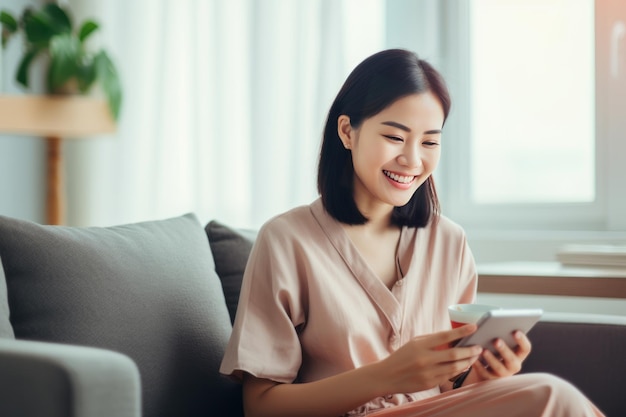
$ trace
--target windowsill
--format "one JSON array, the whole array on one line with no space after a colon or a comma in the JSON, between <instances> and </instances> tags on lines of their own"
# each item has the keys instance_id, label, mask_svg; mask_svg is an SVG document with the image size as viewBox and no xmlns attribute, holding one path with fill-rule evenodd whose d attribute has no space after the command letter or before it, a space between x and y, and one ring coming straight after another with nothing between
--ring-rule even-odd
<instances>
[{"instance_id":1,"label":"windowsill","mask_svg":"<svg viewBox=\"0 0 626 417\"><path fill-rule=\"evenodd\" d=\"M528 229L524 230L490 229L482 229L465 227L466 233L478 240L519 240L527 242L532 241L576 241L580 240L593 242L614 241L621 241L626 242L626 231L618 230L544 230L546 229L532 230Z\"/></svg>"},{"instance_id":2,"label":"windowsill","mask_svg":"<svg viewBox=\"0 0 626 417\"><path fill-rule=\"evenodd\" d=\"M565 247L572 244L583 245L624 245L626 241L626 231L567 231L525 230L521 231L505 230L480 230L467 228L466 231L470 247L478 263L486 263L520 261L549 262L557 261L557 255Z\"/></svg>"},{"instance_id":3,"label":"windowsill","mask_svg":"<svg viewBox=\"0 0 626 417\"><path fill-rule=\"evenodd\" d=\"M496 263L481 263L477 265L479 277L478 288L479 293L522 294L587 297L614 298L626 298L626 268L591 267L577 266L565 266L557 262L498 262Z\"/></svg>"}]
</instances>

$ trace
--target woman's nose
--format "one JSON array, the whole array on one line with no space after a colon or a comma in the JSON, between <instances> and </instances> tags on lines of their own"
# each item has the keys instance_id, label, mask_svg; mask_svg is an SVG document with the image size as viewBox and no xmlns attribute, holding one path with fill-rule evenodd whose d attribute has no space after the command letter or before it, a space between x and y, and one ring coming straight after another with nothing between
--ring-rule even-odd
<instances>
[{"instance_id":1,"label":"woman's nose","mask_svg":"<svg viewBox=\"0 0 626 417\"><path fill-rule=\"evenodd\" d=\"M421 155L417 147L406 147L403 151L397 158L399 164L406 167L410 168L414 168L422 166L422 162Z\"/></svg>"}]
</instances>

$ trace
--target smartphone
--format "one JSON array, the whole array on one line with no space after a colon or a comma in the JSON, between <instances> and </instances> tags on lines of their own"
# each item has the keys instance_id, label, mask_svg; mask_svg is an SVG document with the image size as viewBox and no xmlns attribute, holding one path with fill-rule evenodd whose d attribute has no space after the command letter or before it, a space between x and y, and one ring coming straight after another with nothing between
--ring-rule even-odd
<instances>
[{"instance_id":1,"label":"smartphone","mask_svg":"<svg viewBox=\"0 0 626 417\"><path fill-rule=\"evenodd\" d=\"M543 309L499 309L486 312L478 321L477 324L478 328L476 332L459 340L454 346L461 347L479 345L497 355L493 342L497 338L502 339L509 347L513 348L517 346L517 343L513 337L513 333L517 330L527 333L539 320L543 313Z\"/></svg>"}]
</instances>

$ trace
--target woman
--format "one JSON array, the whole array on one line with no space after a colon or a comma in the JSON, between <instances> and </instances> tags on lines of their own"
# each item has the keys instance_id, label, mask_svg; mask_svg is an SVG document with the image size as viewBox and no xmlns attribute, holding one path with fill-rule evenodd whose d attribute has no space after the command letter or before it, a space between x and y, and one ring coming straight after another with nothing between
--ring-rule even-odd
<instances>
[{"instance_id":1,"label":"woman","mask_svg":"<svg viewBox=\"0 0 626 417\"><path fill-rule=\"evenodd\" d=\"M321 197L308 206L299 207L271 219L260 230L246 268L235 325L220 371L242 381L246 416L360 416L375 413L382 416L599 416L603 415L573 386L548 374L515 376L532 347L524 333L516 332L517 347L513 349L496 340L498 357L477 347L450 348L449 343L477 330L474 324L450 330L447 305L474 302L478 275L463 230L440 213L432 173L439 162L443 126L451 105L446 85L435 69L408 50L381 51L362 62L351 72L329 111L319 160L318 187Z\"/></svg>"}]
</instances>

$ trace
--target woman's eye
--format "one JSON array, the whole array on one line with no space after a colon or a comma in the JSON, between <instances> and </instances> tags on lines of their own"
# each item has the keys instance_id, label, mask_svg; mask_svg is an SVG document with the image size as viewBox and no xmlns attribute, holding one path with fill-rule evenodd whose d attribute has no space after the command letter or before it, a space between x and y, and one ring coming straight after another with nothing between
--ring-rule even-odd
<instances>
[{"instance_id":1,"label":"woman's eye","mask_svg":"<svg viewBox=\"0 0 626 417\"><path fill-rule=\"evenodd\" d=\"M388 135L383 135L383 136L392 141L401 142L404 140L400 137Z\"/></svg>"},{"instance_id":2,"label":"woman's eye","mask_svg":"<svg viewBox=\"0 0 626 417\"><path fill-rule=\"evenodd\" d=\"M427 141L422 143L425 144L423 145L430 147L434 147L439 145L439 143L437 142Z\"/></svg>"}]
</instances>

